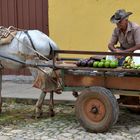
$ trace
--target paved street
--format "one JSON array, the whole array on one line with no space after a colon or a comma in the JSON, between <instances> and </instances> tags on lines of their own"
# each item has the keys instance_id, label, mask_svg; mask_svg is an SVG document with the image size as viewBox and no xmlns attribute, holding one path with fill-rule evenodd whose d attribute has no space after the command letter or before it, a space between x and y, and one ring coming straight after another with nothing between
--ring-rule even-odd
<instances>
[{"instance_id":1,"label":"paved street","mask_svg":"<svg viewBox=\"0 0 140 140\"><path fill-rule=\"evenodd\" d=\"M108 132L104 133L92 133L86 132L84 128L80 124L76 118L75 113L74 104L67 104L63 102L55 105L55 113L56 113L55 117L51 118L48 115L48 106L43 104L43 114L42 118L36 120L34 117L34 105L28 105L24 103L18 103L14 102L7 102L3 103L2 113L0 116L0 140L140 140L140 118L138 114L133 114L126 109L122 108L121 107L118 121ZM2 87L3 87L2 94L3 98L20 98L20 99L24 98L25 100L32 99L37 99L39 96L40 90L33 88L31 84L25 84L24 82L18 81L18 83L12 82L4 81ZM56 100L64 101L68 100L73 101L76 99L68 92L61 95L55 95ZM47 96L46 100L49 97Z\"/></svg>"},{"instance_id":2,"label":"paved street","mask_svg":"<svg viewBox=\"0 0 140 140\"><path fill-rule=\"evenodd\" d=\"M58 104L55 107L55 111L56 115L52 118L48 117L47 112L48 108L47 105L43 106L43 110L44 114L43 114L42 118L36 120L32 115L33 115L34 111L33 112L34 107L33 105L29 105L12 103L4 103L3 106L3 111L1 115L0 116L0 140L140 140L140 119L139 115L133 114L124 109L122 109L121 108L118 122L107 132L105 133L92 133L86 132L84 128L80 125L75 116L74 106L70 105Z\"/></svg>"}]
</instances>

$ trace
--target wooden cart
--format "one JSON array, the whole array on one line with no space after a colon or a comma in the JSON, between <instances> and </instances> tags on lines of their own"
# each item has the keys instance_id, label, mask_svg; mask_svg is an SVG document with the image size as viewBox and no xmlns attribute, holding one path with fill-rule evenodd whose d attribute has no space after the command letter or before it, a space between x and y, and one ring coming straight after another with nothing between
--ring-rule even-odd
<instances>
[{"instance_id":1,"label":"wooden cart","mask_svg":"<svg viewBox=\"0 0 140 140\"><path fill-rule=\"evenodd\" d=\"M53 69L60 69L61 73L61 86L63 91L72 91L74 96L78 97L75 104L75 109L76 115L80 123L87 131L94 132L102 132L107 131L110 127L116 123L118 118L119 112L119 105L125 106L134 111L140 111L140 70L130 69L124 69L120 67L116 68L99 68L81 67L77 67L74 63L69 61L73 59L63 59L62 63L57 64L54 58L53 65ZM120 53L99 52L81 51L67 51L62 50L60 51L54 51L54 55L57 53L74 54L103 55L122 55L126 56L131 55L140 56L140 54ZM119 98L117 99L117 95Z\"/></svg>"}]
</instances>

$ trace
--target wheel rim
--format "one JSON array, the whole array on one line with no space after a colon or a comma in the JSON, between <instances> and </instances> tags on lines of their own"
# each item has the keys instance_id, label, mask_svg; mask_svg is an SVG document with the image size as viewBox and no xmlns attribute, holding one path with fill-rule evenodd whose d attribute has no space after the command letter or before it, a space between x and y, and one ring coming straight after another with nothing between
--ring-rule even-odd
<instances>
[{"instance_id":1,"label":"wheel rim","mask_svg":"<svg viewBox=\"0 0 140 140\"><path fill-rule=\"evenodd\" d=\"M87 101L86 99L83 110L85 114L85 117L89 119L90 121L97 122L101 122L99 121L103 120L104 117L106 112L105 105L98 99L88 99Z\"/></svg>"}]
</instances>

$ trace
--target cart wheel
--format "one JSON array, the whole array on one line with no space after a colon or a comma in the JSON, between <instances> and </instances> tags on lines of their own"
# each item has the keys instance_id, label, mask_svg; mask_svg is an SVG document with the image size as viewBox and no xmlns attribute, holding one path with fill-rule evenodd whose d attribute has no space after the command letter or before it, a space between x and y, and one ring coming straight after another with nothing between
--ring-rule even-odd
<instances>
[{"instance_id":1,"label":"cart wheel","mask_svg":"<svg viewBox=\"0 0 140 140\"><path fill-rule=\"evenodd\" d=\"M102 87L93 87L91 88L90 88L81 92L81 93L77 99L75 106L76 115L80 123L87 131L92 132L104 132L108 130L113 124L115 124L118 118L119 111L119 107L116 99L114 95L109 90Z\"/></svg>"}]
</instances>

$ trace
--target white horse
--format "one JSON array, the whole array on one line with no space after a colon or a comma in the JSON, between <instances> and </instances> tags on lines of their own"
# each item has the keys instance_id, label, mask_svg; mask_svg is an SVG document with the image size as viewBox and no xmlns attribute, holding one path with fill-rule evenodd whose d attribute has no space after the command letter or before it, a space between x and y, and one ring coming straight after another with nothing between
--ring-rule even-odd
<instances>
[{"instance_id":1,"label":"white horse","mask_svg":"<svg viewBox=\"0 0 140 140\"><path fill-rule=\"evenodd\" d=\"M59 49L55 42L46 35L43 33L37 30L30 30L26 31L17 31L17 33L14 37L12 41L8 44L0 45L0 55L7 56L16 60L18 60L26 63L27 62L31 61L31 62L36 60L40 55L46 59L48 58L48 60L52 58L52 51L55 50ZM6 59L0 56L1 65L5 68L16 69L22 69L24 65L21 63L17 63L17 62ZM42 93L36 104L36 112L40 114L41 113L41 109L44 98L45 98L46 93L47 92L42 90ZM1 96L1 90L0 91L0 112L1 110L2 105ZM2 81L1 79L0 88L1 88L1 85ZM32 71L31 72L32 74Z\"/></svg>"}]
</instances>

